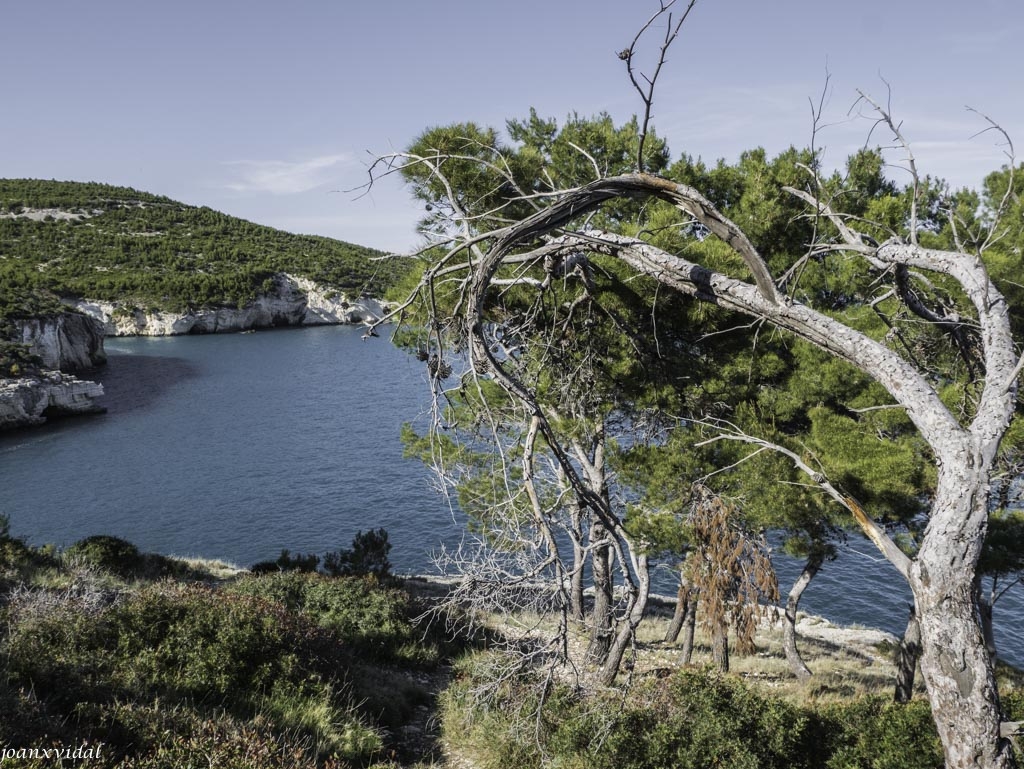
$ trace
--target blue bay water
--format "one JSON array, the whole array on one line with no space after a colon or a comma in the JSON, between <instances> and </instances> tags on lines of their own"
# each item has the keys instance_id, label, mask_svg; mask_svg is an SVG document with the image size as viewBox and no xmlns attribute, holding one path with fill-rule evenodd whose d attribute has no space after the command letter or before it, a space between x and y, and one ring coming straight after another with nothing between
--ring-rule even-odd
<instances>
[{"instance_id":1,"label":"blue bay water","mask_svg":"<svg viewBox=\"0 0 1024 769\"><path fill-rule=\"evenodd\" d=\"M392 560L402 571L427 571L433 545L457 536L459 528L447 503L429 488L430 474L419 461L403 459L399 433L402 422L415 420L428 403L422 365L380 338L361 341L361 331L347 326L243 334L106 340L109 364L94 377L104 384L107 415L63 421L51 427L0 437L0 510L10 516L13 531L33 542L66 545L92 533L108 533L126 538L146 551L222 558L244 565L276 556L282 549L317 553L348 546L357 531L384 526L391 534Z\"/></svg>"},{"instance_id":2,"label":"blue bay water","mask_svg":"<svg viewBox=\"0 0 1024 769\"><path fill-rule=\"evenodd\" d=\"M389 531L394 568L401 573L431 573L431 555L443 545L456 545L462 532L458 517L433 487L431 474L418 460L404 459L398 433L403 422L420 420L430 402L422 364L379 338L362 341L361 330L343 326L240 334L160 338L107 339L109 365L95 376L106 387L106 415L64 421L36 430L0 435L0 511L10 516L13 532L35 544L50 542L64 546L90 534L105 533L127 538L145 551L221 558L243 565L276 557L281 549L319 553L348 546L357 531L383 527ZM826 565L805 594L800 609L846 624L857 623L902 633L911 598L900 575L861 538L854 534L838 561ZM1017 587L1000 600L995 610L997 642L1004 658L1024 665L1024 589ZM783 594L797 575L801 564L781 556L775 561ZM671 573L663 569L654 581L658 592L673 593Z\"/></svg>"}]
</instances>

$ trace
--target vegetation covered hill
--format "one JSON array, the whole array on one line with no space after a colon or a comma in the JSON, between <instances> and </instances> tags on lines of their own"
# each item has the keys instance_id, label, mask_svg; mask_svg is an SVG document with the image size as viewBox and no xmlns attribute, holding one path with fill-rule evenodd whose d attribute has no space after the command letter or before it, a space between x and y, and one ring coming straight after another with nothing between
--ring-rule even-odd
<instances>
[{"instance_id":1,"label":"vegetation covered hill","mask_svg":"<svg viewBox=\"0 0 1024 769\"><path fill-rule=\"evenodd\" d=\"M294 235L232 217L207 208L185 205L165 197L105 184L0 178L0 318L41 315L56 309L58 296L124 301L140 307L177 311L207 306L244 305L269 286L272 274L286 271L341 290L381 295L399 276L399 266L392 260L375 260L382 252L323 237Z\"/></svg>"}]
</instances>

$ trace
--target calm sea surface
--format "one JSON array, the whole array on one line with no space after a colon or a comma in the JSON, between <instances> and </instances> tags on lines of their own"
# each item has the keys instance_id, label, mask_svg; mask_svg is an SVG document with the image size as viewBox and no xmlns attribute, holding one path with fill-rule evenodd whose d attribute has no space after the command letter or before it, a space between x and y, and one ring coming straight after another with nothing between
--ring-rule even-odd
<instances>
[{"instance_id":1,"label":"calm sea surface","mask_svg":"<svg viewBox=\"0 0 1024 769\"><path fill-rule=\"evenodd\" d=\"M319 553L348 546L357 531L385 527L393 544L390 559L399 573L431 572L431 553L460 540L459 518L431 486L431 474L416 460L404 460L398 436L402 423L419 419L429 403L423 365L382 338L361 341L361 330L344 326L243 334L106 340L109 364L95 378L105 385L107 415L64 421L51 427L0 436L0 511L10 516L12 532L36 544L51 542L64 546L90 534L107 533L128 539L146 551L222 558L243 565L276 557L281 549ZM800 608L842 623L859 623L902 633L910 598L900 576L862 539L854 535L838 562L827 564L806 593ZM1004 658L1024 665L1024 589L1017 587L995 606L997 642ZM783 593L799 571L799 564L781 557L777 565ZM660 592L674 592L667 569L655 585Z\"/></svg>"}]
</instances>

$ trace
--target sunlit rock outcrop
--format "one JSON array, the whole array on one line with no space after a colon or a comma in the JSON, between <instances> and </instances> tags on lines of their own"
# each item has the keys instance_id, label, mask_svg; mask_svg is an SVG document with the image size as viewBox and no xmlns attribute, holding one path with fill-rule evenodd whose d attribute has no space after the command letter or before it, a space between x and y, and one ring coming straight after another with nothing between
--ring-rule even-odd
<instances>
[{"instance_id":1,"label":"sunlit rock outcrop","mask_svg":"<svg viewBox=\"0 0 1024 769\"><path fill-rule=\"evenodd\" d=\"M31 352L40 357L45 368L56 369L67 372L88 370L106 363L106 357L103 347L104 327L93 318L76 312L63 312L43 317L10 320L14 330L14 340L29 345Z\"/></svg>"},{"instance_id":2,"label":"sunlit rock outcrop","mask_svg":"<svg viewBox=\"0 0 1024 769\"><path fill-rule=\"evenodd\" d=\"M0 430L42 424L52 417L99 413L106 410L95 401L104 394L102 385L89 381L80 380L74 376L50 370L33 376L11 379L0 379Z\"/></svg>"},{"instance_id":3,"label":"sunlit rock outcrop","mask_svg":"<svg viewBox=\"0 0 1024 769\"><path fill-rule=\"evenodd\" d=\"M236 332L254 329L291 326L362 323L375 320L383 315L384 309L378 301L366 298L351 298L339 291L322 287L307 279L280 273L275 276L273 288L246 306L239 308L224 307L203 309L178 313L132 307L117 303L87 300L76 301L73 306L102 322L107 336L155 336Z\"/></svg>"}]
</instances>

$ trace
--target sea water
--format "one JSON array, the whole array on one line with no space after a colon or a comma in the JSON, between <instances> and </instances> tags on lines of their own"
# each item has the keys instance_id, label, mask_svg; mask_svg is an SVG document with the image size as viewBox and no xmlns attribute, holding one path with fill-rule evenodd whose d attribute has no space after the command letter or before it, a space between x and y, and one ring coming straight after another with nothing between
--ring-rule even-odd
<instances>
[{"instance_id":1,"label":"sea water","mask_svg":"<svg viewBox=\"0 0 1024 769\"><path fill-rule=\"evenodd\" d=\"M417 460L404 458L398 432L404 422L423 422L430 405L425 365L380 338L363 339L361 328L321 327L240 334L105 340L110 363L92 376L104 385L107 414L61 421L41 428L0 435L0 512L10 516L12 532L32 543L65 545L98 532L123 537L145 551L220 558L242 565L276 557L284 547L295 553L320 553L349 546L356 532L382 527L390 533L392 566L400 573L431 573L433 556L443 547L457 546L464 530L460 515L436 489L432 472ZM901 577L864 539L853 533L837 561L826 565L805 593L800 609L846 624L857 623L902 633L911 597ZM1024 617L1024 588L1016 587L1000 600L995 611L997 642L1004 658L1024 665L1024 639L1018 629ZM799 573L800 563L780 555L775 561L783 594ZM674 593L672 572L656 569L655 588L661 592Z\"/></svg>"}]
</instances>

